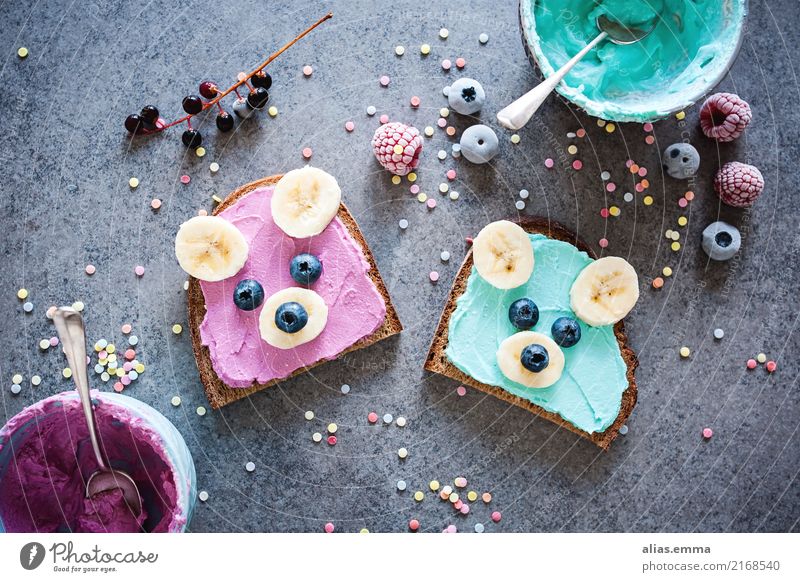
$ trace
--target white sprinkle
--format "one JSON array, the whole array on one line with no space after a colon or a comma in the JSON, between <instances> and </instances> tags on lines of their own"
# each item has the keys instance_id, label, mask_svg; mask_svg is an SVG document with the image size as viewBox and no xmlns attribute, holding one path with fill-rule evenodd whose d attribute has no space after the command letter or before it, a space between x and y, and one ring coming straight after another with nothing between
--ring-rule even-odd
<instances>
[{"instance_id":1,"label":"white sprinkle","mask_svg":"<svg viewBox=\"0 0 800 582\"><path fill-rule=\"evenodd\" d=\"M129 345L133 346L137 345L139 340L137 335L132 335L128 337L128 341Z\"/></svg>"},{"instance_id":2,"label":"white sprinkle","mask_svg":"<svg viewBox=\"0 0 800 582\"><path fill-rule=\"evenodd\" d=\"M343 384L340 389L342 393L343 394L347 394L350 392L351 388L348 384Z\"/></svg>"},{"instance_id":3,"label":"white sprinkle","mask_svg":"<svg viewBox=\"0 0 800 582\"><path fill-rule=\"evenodd\" d=\"M722 339L724 336L724 330L720 328L718 328L714 330L713 334L715 339Z\"/></svg>"},{"instance_id":4,"label":"white sprinkle","mask_svg":"<svg viewBox=\"0 0 800 582\"><path fill-rule=\"evenodd\" d=\"M627 425L622 425L619 430L619 434L624 436L625 435L628 433L628 429Z\"/></svg>"},{"instance_id":5,"label":"white sprinkle","mask_svg":"<svg viewBox=\"0 0 800 582\"><path fill-rule=\"evenodd\" d=\"M102 374L105 369L103 365L99 364L96 364L94 368L95 372L98 374Z\"/></svg>"},{"instance_id":6,"label":"white sprinkle","mask_svg":"<svg viewBox=\"0 0 800 582\"><path fill-rule=\"evenodd\" d=\"M105 382L106 382L110 379L110 375L106 372L103 372L101 375L101 380Z\"/></svg>"},{"instance_id":7,"label":"white sprinkle","mask_svg":"<svg viewBox=\"0 0 800 582\"><path fill-rule=\"evenodd\" d=\"M609 180L611 176L609 172L608 171L604 171L602 172L601 173L601 178L604 182L605 181Z\"/></svg>"},{"instance_id":8,"label":"white sprinkle","mask_svg":"<svg viewBox=\"0 0 800 582\"><path fill-rule=\"evenodd\" d=\"M383 419L384 423L389 424L393 421L393 417L391 414L387 413L383 416Z\"/></svg>"},{"instance_id":9,"label":"white sprinkle","mask_svg":"<svg viewBox=\"0 0 800 582\"><path fill-rule=\"evenodd\" d=\"M137 372L134 370L130 370L128 373L128 375L131 380L135 380L138 379L138 372Z\"/></svg>"},{"instance_id":10,"label":"white sprinkle","mask_svg":"<svg viewBox=\"0 0 800 582\"><path fill-rule=\"evenodd\" d=\"M183 285L183 287L184 291L188 291L189 287L189 281L185 281Z\"/></svg>"},{"instance_id":11,"label":"white sprinkle","mask_svg":"<svg viewBox=\"0 0 800 582\"><path fill-rule=\"evenodd\" d=\"M309 421L314 419L314 415L315 416L313 411L310 410L305 412L305 419Z\"/></svg>"},{"instance_id":12,"label":"white sprinkle","mask_svg":"<svg viewBox=\"0 0 800 582\"><path fill-rule=\"evenodd\" d=\"M451 191L449 194L450 199L453 200L457 200L459 197L459 193L456 191Z\"/></svg>"},{"instance_id":13,"label":"white sprinkle","mask_svg":"<svg viewBox=\"0 0 800 582\"><path fill-rule=\"evenodd\" d=\"M399 228L403 230L407 229L409 225L409 223L407 219L400 219L398 223Z\"/></svg>"},{"instance_id":14,"label":"white sprinkle","mask_svg":"<svg viewBox=\"0 0 800 582\"><path fill-rule=\"evenodd\" d=\"M206 408L202 406L198 406L200 407L197 407L196 412L200 417L205 416L206 412Z\"/></svg>"},{"instance_id":15,"label":"white sprinkle","mask_svg":"<svg viewBox=\"0 0 800 582\"><path fill-rule=\"evenodd\" d=\"M371 116L375 115L376 111L376 107L371 105L367 107L366 110L367 115Z\"/></svg>"},{"instance_id":16,"label":"white sprinkle","mask_svg":"<svg viewBox=\"0 0 800 582\"><path fill-rule=\"evenodd\" d=\"M474 526L474 531L477 533L483 533L485 530L485 528L483 524L481 523L476 523Z\"/></svg>"},{"instance_id":17,"label":"white sprinkle","mask_svg":"<svg viewBox=\"0 0 800 582\"><path fill-rule=\"evenodd\" d=\"M479 42L482 44L486 44L489 40L489 35L486 33L481 33L479 36Z\"/></svg>"},{"instance_id":18,"label":"white sprinkle","mask_svg":"<svg viewBox=\"0 0 800 582\"><path fill-rule=\"evenodd\" d=\"M72 304L73 309L77 311L83 311L85 307L84 303L80 301L77 301Z\"/></svg>"},{"instance_id":19,"label":"white sprinkle","mask_svg":"<svg viewBox=\"0 0 800 582\"><path fill-rule=\"evenodd\" d=\"M450 254L448 251L443 251L442 253L441 251L440 257L443 262L445 262L449 261L451 255Z\"/></svg>"},{"instance_id":20,"label":"white sprinkle","mask_svg":"<svg viewBox=\"0 0 800 582\"><path fill-rule=\"evenodd\" d=\"M400 459L404 459L407 457L408 453L407 449L403 447L401 447L398 451L398 455Z\"/></svg>"},{"instance_id":21,"label":"white sprinkle","mask_svg":"<svg viewBox=\"0 0 800 582\"><path fill-rule=\"evenodd\" d=\"M572 132L568 132L566 135L567 138L571 139L576 137L576 133Z\"/></svg>"},{"instance_id":22,"label":"white sprinkle","mask_svg":"<svg viewBox=\"0 0 800 582\"><path fill-rule=\"evenodd\" d=\"M246 471L251 472L255 471L255 463L251 461L249 462L247 462L245 466Z\"/></svg>"},{"instance_id":23,"label":"white sprinkle","mask_svg":"<svg viewBox=\"0 0 800 582\"><path fill-rule=\"evenodd\" d=\"M321 442L322 438L322 434L318 432L315 432L312 436L313 441L319 443L317 442Z\"/></svg>"},{"instance_id":24,"label":"white sprinkle","mask_svg":"<svg viewBox=\"0 0 800 582\"><path fill-rule=\"evenodd\" d=\"M37 375L33 375L31 379L31 383L33 386L37 386L41 384L41 377Z\"/></svg>"},{"instance_id":25,"label":"white sprinkle","mask_svg":"<svg viewBox=\"0 0 800 582\"><path fill-rule=\"evenodd\" d=\"M405 50L405 48L401 45L399 45L395 47L395 53L397 56L401 56L404 54Z\"/></svg>"},{"instance_id":26,"label":"white sprinkle","mask_svg":"<svg viewBox=\"0 0 800 582\"><path fill-rule=\"evenodd\" d=\"M173 396L171 400L171 404L176 407L180 405L181 403L181 398L178 396Z\"/></svg>"},{"instance_id":27,"label":"white sprinkle","mask_svg":"<svg viewBox=\"0 0 800 582\"><path fill-rule=\"evenodd\" d=\"M11 389L12 394L19 394L21 390L21 386L18 384L12 384Z\"/></svg>"},{"instance_id":28,"label":"white sprinkle","mask_svg":"<svg viewBox=\"0 0 800 582\"><path fill-rule=\"evenodd\" d=\"M525 202L521 200L520 200L515 203L515 206L517 210L523 210L525 207Z\"/></svg>"},{"instance_id":29,"label":"white sprinkle","mask_svg":"<svg viewBox=\"0 0 800 582\"><path fill-rule=\"evenodd\" d=\"M629 202L633 201L634 197L632 193L628 192L626 192L623 196L623 198L625 202Z\"/></svg>"},{"instance_id":30,"label":"white sprinkle","mask_svg":"<svg viewBox=\"0 0 800 582\"><path fill-rule=\"evenodd\" d=\"M439 150L438 154L437 155L438 159L443 160L445 160L447 156L447 152L444 150Z\"/></svg>"},{"instance_id":31,"label":"white sprinkle","mask_svg":"<svg viewBox=\"0 0 800 582\"><path fill-rule=\"evenodd\" d=\"M673 231L671 229L667 229L665 232L665 236L667 239L671 239Z\"/></svg>"},{"instance_id":32,"label":"white sprinkle","mask_svg":"<svg viewBox=\"0 0 800 582\"><path fill-rule=\"evenodd\" d=\"M445 39L449 36L449 32L448 29L444 28L441 28L439 32L439 35L441 39Z\"/></svg>"},{"instance_id":33,"label":"white sprinkle","mask_svg":"<svg viewBox=\"0 0 800 582\"><path fill-rule=\"evenodd\" d=\"M206 502L209 498L209 493L203 490L198 493L198 499L202 502Z\"/></svg>"},{"instance_id":34,"label":"white sprinkle","mask_svg":"<svg viewBox=\"0 0 800 582\"><path fill-rule=\"evenodd\" d=\"M399 417L396 419L396 423L398 427L405 427L407 422L405 418L406 417Z\"/></svg>"},{"instance_id":35,"label":"white sprinkle","mask_svg":"<svg viewBox=\"0 0 800 582\"><path fill-rule=\"evenodd\" d=\"M519 197L523 199L527 199L529 196L529 191L526 189L521 189L519 193Z\"/></svg>"},{"instance_id":36,"label":"white sprinkle","mask_svg":"<svg viewBox=\"0 0 800 582\"><path fill-rule=\"evenodd\" d=\"M405 481L403 480L399 480L397 483L397 488L399 491L403 491L406 490L407 485Z\"/></svg>"},{"instance_id":37,"label":"white sprinkle","mask_svg":"<svg viewBox=\"0 0 800 582\"><path fill-rule=\"evenodd\" d=\"M460 144L453 144L451 148L451 153L454 158L456 158L460 157L461 153L461 148Z\"/></svg>"},{"instance_id":38,"label":"white sprinkle","mask_svg":"<svg viewBox=\"0 0 800 582\"><path fill-rule=\"evenodd\" d=\"M32 302L27 302L23 304L23 310L27 313L29 313L33 311L34 306Z\"/></svg>"}]
</instances>

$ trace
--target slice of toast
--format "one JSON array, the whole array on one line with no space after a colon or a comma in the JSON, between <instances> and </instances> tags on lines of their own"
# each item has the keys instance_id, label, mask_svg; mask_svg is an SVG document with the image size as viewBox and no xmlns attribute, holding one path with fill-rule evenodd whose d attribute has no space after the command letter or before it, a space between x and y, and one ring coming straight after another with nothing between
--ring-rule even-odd
<instances>
[{"instance_id":1,"label":"slice of toast","mask_svg":"<svg viewBox=\"0 0 800 582\"><path fill-rule=\"evenodd\" d=\"M634 408L637 397L635 370L638 365L638 360L634 352L628 345L622 320L614 326L614 332L627 368L628 387L623 391L619 414L610 426L603 432L590 434L581 430L558 415L545 410L532 402L516 396L500 388L482 383L465 374L448 360L445 353L448 343L449 324L450 318L456 307L456 299L464 293L473 266L472 253L470 248L454 281L447 303L444 308L427 356L424 369L446 376L520 407L559 425L591 441L606 450L618 434L619 429L625 422ZM516 222L530 233L539 233L551 238L567 242L596 259L595 255L591 248L576 235L558 223L542 218L527 218Z\"/></svg>"},{"instance_id":2,"label":"slice of toast","mask_svg":"<svg viewBox=\"0 0 800 582\"><path fill-rule=\"evenodd\" d=\"M216 409L302 373L323 363L328 360L321 360L299 369L287 377L274 380L266 384L254 384L246 388L234 388L226 385L214 371L208 347L201 343L200 326L206 314L205 299L198 279L189 277L188 302L189 325L193 349L205 393L212 408ZM361 339L342 352L340 356L349 352L363 348L402 331L402 326L385 285L380 275L373 256L354 218L342 202L337 215L361 249L370 267L368 275L383 298L386 308L386 315L383 324L370 335ZM213 211L214 216L232 206L252 191L262 187L276 184L283 175L275 175L246 184L238 188L225 198Z\"/></svg>"}]
</instances>

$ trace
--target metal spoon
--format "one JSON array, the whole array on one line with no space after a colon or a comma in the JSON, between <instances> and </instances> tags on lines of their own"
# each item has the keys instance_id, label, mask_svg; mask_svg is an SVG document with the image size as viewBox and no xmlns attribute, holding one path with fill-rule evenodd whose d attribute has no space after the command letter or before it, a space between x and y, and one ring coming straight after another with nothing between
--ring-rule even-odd
<instances>
[{"instance_id":1,"label":"metal spoon","mask_svg":"<svg viewBox=\"0 0 800 582\"><path fill-rule=\"evenodd\" d=\"M86 485L86 497L90 498L102 492L119 488L131 512L138 516L142 509L142 500L136 484L128 473L110 468L100 450L96 421L90 395L86 358L86 343L84 323L80 313L69 307L62 307L55 310L53 319L77 387L86 421L93 451L99 468L89 478Z\"/></svg>"},{"instance_id":2,"label":"metal spoon","mask_svg":"<svg viewBox=\"0 0 800 582\"><path fill-rule=\"evenodd\" d=\"M659 18L655 17L646 29L630 27L601 15L596 20L596 26L601 32L585 47L560 68L541 83L497 113L497 118L501 125L512 130L518 130L525 126L529 120L549 95L576 64L593 48L600 42L607 38L614 44L625 45L634 44L647 36L656 28Z\"/></svg>"}]
</instances>

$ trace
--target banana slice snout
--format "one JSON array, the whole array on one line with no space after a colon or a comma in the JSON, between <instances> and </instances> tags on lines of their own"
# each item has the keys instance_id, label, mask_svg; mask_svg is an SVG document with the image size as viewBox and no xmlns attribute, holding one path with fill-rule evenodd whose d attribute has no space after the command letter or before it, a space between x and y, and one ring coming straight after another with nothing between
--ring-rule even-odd
<instances>
[{"instance_id":1,"label":"banana slice snout","mask_svg":"<svg viewBox=\"0 0 800 582\"><path fill-rule=\"evenodd\" d=\"M579 273L570 290L570 302L573 312L585 323L591 326L602 326L615 324L626 316L636 304L639 296L639 288L638 277L634 268L626 261L619 257L604 257L589 264Z\"/></svg>"},{"instance_id":2,"label":"banana slice snout","mask_svg":"<svg viewBox=\"0 0 800 582\"><path fill-rule=\"evenodd\" d=\"M320 234L337 214L341 201L341 189L333 176L317 168L308 166L287 172L275 185L271 200L271 214L276 225L286 234L295 238L306 238Z\"/></svg>"},{"instance_id":3,"label":"banana slice snout","mask_svg":"<svg viewBox=\"0 0 800 582\"><path fill-rule=\"evenodd\" d=\"M523 331L514 334L503 341L497 350L496 357L499 368L508 379L530 388L546 388L556 383L562 375L565 363L565 359L561 349L550 337L537 332Z\"/></svg>"},{"instance_id":4,"label":"banana slice snout","mask_svg":"<svg viewBox=\"0 0 800 582\"><path fill-rule=\"evenodd\" d=\"M473 262L480 276L494 287L501 289L513 289L527 282L533 272L534 264L534 253L528 234L518 225L505 219L487 224L473 240Z\"/></svg>"},{"instance_id":5,"label":"banana slice snout","mask_svg":"<svg viewBox=\"0 0 800 582\"><path fill-rule=\"evenodd\" d=\"M200 280L212 282L224 280L240 271L248 258L249 246L243 234L233 224L218 216L195 216L181 225L175 239L175 254L182 269L190 275Z\"/></svg>"},{"instance_id":6,"label":"banana slice snout","mask_svg":"<svg viewBox=\"0 0 800 582\"><path fill-rule=\"evenodd\" d=\"M281 349L290 349L311 341L321 334L327 324L328 307L320 295L310 289L290 287L278 291L266 299L259 317L259 328L262 339L272 346Z\"/></svg>"}]
</instances>

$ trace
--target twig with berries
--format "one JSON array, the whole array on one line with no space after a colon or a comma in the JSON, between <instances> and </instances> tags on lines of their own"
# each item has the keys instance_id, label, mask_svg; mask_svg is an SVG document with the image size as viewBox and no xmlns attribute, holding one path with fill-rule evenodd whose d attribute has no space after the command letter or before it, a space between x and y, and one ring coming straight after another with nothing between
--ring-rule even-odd
<instances>
[{"instance_id":1,"label":"twig with berries","mask_svg":"<svg viewBox=\"0 0 800 582\"><path fill-rule=\"evenodd\" d=\"M224 133L234 128L234 117L222 108L221 100L231 93L235 93L237 97L232 109L238 117L245 119L251 115L253 111L263 109L270 98L268 91L272 84L272 76L263 69L267 66L285 51L321 24L334 16L331 11L310 26L270 56L255 69L249 73L239 73L237 83L222 91L217 84L211 81L202 81L199 86L199 95L190 95L183 98L182 106L187 115L168 123L161 117L157 108L152 105L147 105L137 114L129 115L125 121L125 127L132 135L147 135L157 133L186 122L187 127L181 138L186 147L198 148L202 142L202 136L199 131L193 128L191 121L193 117L210 108L217 106L219 110L216 119L216 127ZM243 98L239 90L244 86L249 90L247 96Z\"/></svg>"}]
</instances>

